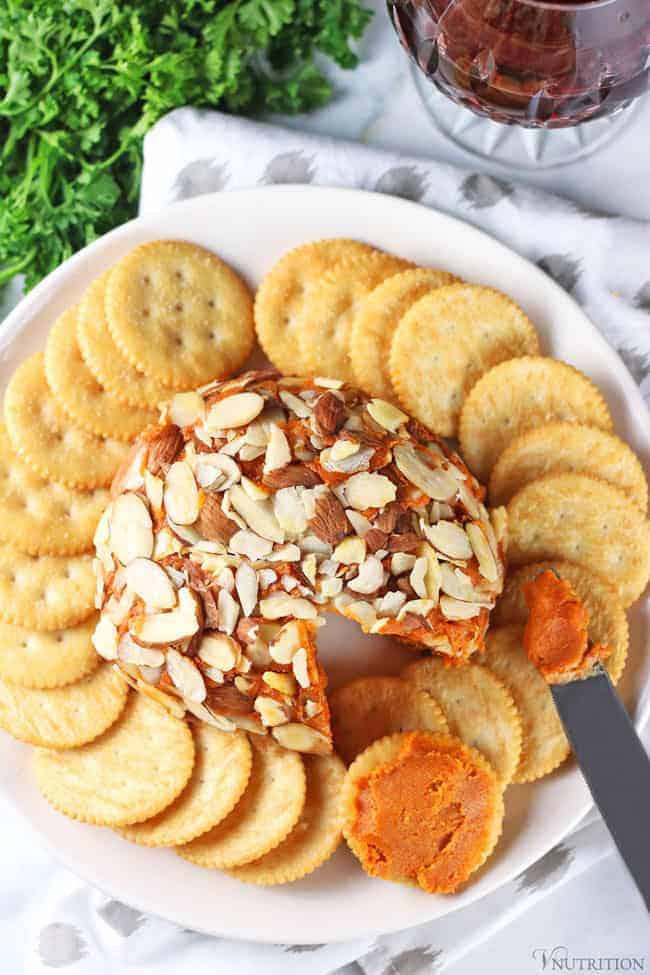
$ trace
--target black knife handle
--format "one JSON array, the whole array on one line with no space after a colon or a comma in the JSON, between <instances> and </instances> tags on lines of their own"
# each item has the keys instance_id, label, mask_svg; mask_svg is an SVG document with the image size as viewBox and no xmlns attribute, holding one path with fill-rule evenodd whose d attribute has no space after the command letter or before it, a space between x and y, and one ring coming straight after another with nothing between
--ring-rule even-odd
<instances>
[{"instance_id":1,"label":"black knife handle","mask_svg":"<svg viewBox=\"0 0 650 975\"><path fill-rule=\"evenodd\" d=\"M587 784L617 847L650 912L650 760L619 697L616 693L605 670L601 668L595 676L563 685L553 685L551 689L557 709Z\"/></svg>"}]
</instances>

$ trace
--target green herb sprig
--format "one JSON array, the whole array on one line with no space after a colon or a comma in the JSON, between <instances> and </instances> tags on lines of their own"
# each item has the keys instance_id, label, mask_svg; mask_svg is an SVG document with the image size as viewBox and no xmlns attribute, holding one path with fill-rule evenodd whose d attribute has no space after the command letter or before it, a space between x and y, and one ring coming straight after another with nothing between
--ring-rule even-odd
<instances>
[{"instance_id":1,"label":"green herb sprig","mask_svg":"<svg viewBox=\"0 0 650 975\"><path fill-rule=\"evenodd\" d=\"M165 113L180 106L217 107L233 113L297 113L323 106L332 96L331 88L317 63L320 52L347 69L358 63L350 42L361 36L372 14L357 0L91 0L0 0L0 286L20 272L28 289L79 248L134 215L139 191L143 135Z\"/></svg>"}]
</instances>

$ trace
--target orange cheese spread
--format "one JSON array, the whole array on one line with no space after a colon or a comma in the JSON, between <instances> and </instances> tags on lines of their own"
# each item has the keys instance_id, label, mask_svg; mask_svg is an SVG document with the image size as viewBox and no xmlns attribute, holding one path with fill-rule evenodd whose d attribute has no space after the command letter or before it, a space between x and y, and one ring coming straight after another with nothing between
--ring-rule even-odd
<instances>
[{"instance_id":1,"label":"orange cheese spread","mask_svg":"<svg viewBox=\"0 0 650 975\"><path fill-rule=\"evenodd\" d=\"M356 819L350 831L355 850L367 872L373 876L416 883L428 892L449 893L455 891L484 860L491 850L500 830L501 801L500 790L493 772L477 753L453 737L417 731L405 735L403 744L394 759L378 766L357 782Z\"/></svg>"},{"instance_id":2,"label":"orange cheese spread","mask_svg":"<svg viewBox=\"0 0 650 975\"><path fill-rule=\"evenodd\" d=\"M529 658L549 683L563 683L589 676L596 664L606 658L611 651L606 647L591 644L588 637L589 613L566 580L560 578L549 569L521 587L529 609L529 615L524 634L524 645Z\"/></svg>"}]
</instances>

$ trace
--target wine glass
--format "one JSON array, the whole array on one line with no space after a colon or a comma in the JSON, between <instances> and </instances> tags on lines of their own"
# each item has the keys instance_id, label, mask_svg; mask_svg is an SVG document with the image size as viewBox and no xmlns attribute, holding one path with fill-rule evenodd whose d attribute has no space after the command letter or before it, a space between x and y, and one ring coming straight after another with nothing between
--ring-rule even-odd
<instances>
[{"instance_id":1,"label":"wine glass","mask_svg":"<svg viewBox=\"0 0 650 975\"><path fill-rule=\"evenodd\" d=\"M650 0L389 0L388 7L393 25L416 66L418 86L437 124L456 142L473 152L519 168L555 165L582 156L613 136L627 107L650 86ZM472 111L473 117L457 111L458 104Z\"/></svg>"}]
</instances>

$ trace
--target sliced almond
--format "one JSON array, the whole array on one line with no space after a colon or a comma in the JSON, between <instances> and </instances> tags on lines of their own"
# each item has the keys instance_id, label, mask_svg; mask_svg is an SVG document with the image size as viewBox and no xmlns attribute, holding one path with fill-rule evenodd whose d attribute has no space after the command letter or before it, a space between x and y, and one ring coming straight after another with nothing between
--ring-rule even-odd
<instances>
[{"instance_id":1,"label":"sliced almond","mask_svg":"<svg viewBox=\"0 0 650 975\"><path fill-rule=\"evenodd\" d=\"M398 621L402 620L408 613L425 617L435 608L435 604L432 600L426 599L417 599L408 601L403 605L397 616Z\"/></svg>"},{"instance_id":2,"label":"sliced almond","mask_svg":"<svg viewBox=\"0 0 650 975\"><path fill-rule=\"evenodd\" d=\"M468 523L466 527L466 531L474 553L477 559L480 574L489 582L496 582L499 575L497 563L485 535L478 524L474 523Z\"/></svg>"},{"instance_id":3,"label":"sliced almond","mask_svg":"<svg viewBox=\"0 0 650 975\"><path fill-rule=\"evenodd\" d=\"M152 439L148 441L146 466L151 473L157 476L164 476L184 446L184 439L180 429L175 423L170 423L159 429Z\"/></svg>"},{"instance_id":4,"label":"sliced almond","mask_svg":"<svg viewBox=\"0 0 650 975\"><path fill-rule=\"evenodd\" d=\"M325 755L331 752L331 745L326 737L309 726L295 722L291 722L273 728L272 735L281 746L287 749L310 754Z\"/></svg>"},{"instance_id":5,"label":"sliced almond","mask_svg":"<svg viewBox=\"0 0 650 975\"><path fill-rule=\"evenodd\" d=\"M213 713L211 709L202 704L198 704L187 699L186 703L188 711L205 723L225 732L232 732L236 730L237 726L234 722L222 715Z\"/></svg>"},{"instance_id":6,"label":"sliced almond","mask_svg":"<svg viewBox=\"0 0 650 975\"><path fill-rule=\"evenodd\" d=\"M426 537L435 549L452 558L461 559L471 558L473 553L472 546L464 528L455 522L447 521L440 521L436 524L429 526L425 525L423 529Z\"/></svg>"},{"instance_id":7,"label":"sliced almond","mask_svg":"<svg viewBox=\"0 0 650 975\"><path fill-rule=\"evenodd\" d=\"M328 491L324 491L313 497L313 512L309 518L308 524L311 531L322 541L327 544L332 545L342 540L348 530L348 520L342 504L334 494ZM312 496L315 492L309 492Z\"/></svg>"},{"instance_id":8,"label":"sliced almond","mask_svg":"<svg viewBox=\"0 0 650 975\"><path fill-rule=\"evenodd\" d=\"M371 627L376 623L377 617L373 606L368 602L357 600L342 606L341 611L343 615L355 621L360 624L364 632L368 632Z\"/></svg>"},{"instance_id":9,"label":"sliced almond","mask_svg":"<svg viewBox=\"0 0 650 975\"><path fill-rule=\"evenodd\" d=\"M440 599L440 609L442 613L447 619L454 620L464 620L472 618L478 615L481 611L481 606L475 603L464 602L444 594Z\"/></svg>"},{"instance_id":10,"label":"sliced almond","mask_svg":"<svg viewBox=\"0 0 650 975\"><path fill-rule=\"evenodd\" d=\"M110 597L103 608L104 615L109 618L114 625L119 628L128 617L136 597L134 592L125 587L119 597L116 590Z\"/></svg>"},{"instance_id":11,"label":"sliced almond","mask_svg":"<svg viewBox=\"0 0 650 975\"><path fill-rule=\"evenodd\" d=\"M200 486L207 490L225 491L241 479L241 472L239 466L233 458L222 452L199 454L196 463L195 472L196 478Z\"/></svg>"},{"instance_id":12,"label":"sliced almond","mask_svg":"<svg viewBox=\"0 0 650 975\"><path fill-rule=\"evenodd\" d=\"M184 699L194 704L201 704L206 698L206 686L200 671L190 659L174 649L170 649L167 653L166 660L167 671L174 685L179 691Z\"/></svg>"},{"instance_id":13,"label":"sliced almond","mask_svg":"<svg viewBox=\"0 0 650 975\"><path fill-rule=\"evenodd\" d=\"M217 495L207 495L204 500L195 523L196 529L199 537L218 542L223 545L229 545L231 540L238 531L238 525L224 512L222 504Z\"/></svg>"},{"instance_id":14,"label":"sliced almond","mask_svg":"<svg viewBox=\"0 0 650 975\"><path fill-rule=\"evenodd\" d=\"M126 568L125 575L126 583L148 606L158 609L171 609L176 605L177 599L176 590L168 574L158 563L146 558L136 558Z\"/></svg>"},{"instance_id":15,"label":"sliced almond","mask_svg":"<svg viewBox=\"0 0 650 975\"><path fill-rule=\"evenodd\" d=\"M305 531L307 524L307 514L298 487L286 487L278 490L273 499L273 511L279 524L288 537L296 538Z\"/></svg>"},{"instance_id":16,"label":"sliced almond","mask_svg":"<svg viewBox=\"0 0 650 975\"><path fill-rule=\"evenodd\" d=\"M240 485L233 485L229 493L232 506L254 532L269 540L282 544L285 540L285 532L281 527L274 513L270 501L256 501L250 498Z\"/></svg>"},{"instance_id":17,"label":"sliced almond","mask_svg":"<svg viewBox=\"0 0 650 975\"><path fill-rule=\"evenodd\" d=\"M168 405L168 410L170 421L180 427L186 427L191 426L202 420L205 412L205 404L202 396L193 391L191 392L182 392L174 395Z\"/></svg>"},{"instance_id":18,"label":"sliced almond","mask_svg":"<svg viewBox=\"0 0 650 975\"><path fill-rule=\"evenodd\" d=\"M252 561L257 561L264 558L269 555L273 548L273 543L267 539L262 537L251 531L245 530L239 530L233 534L228 544L229 550L235 554L242 555L248 558Z\"/></svg>"},{"instance_id":19,"label":"sliced almond","mask_svg":"<svg viewBox=\"0 0 650 975\"><path fill-rule=\"evenodd\" d=\"M247 495L253 500L257 500L262 501L268 498L271 492L269 490L265 485L255 483L252 479L242 475L241 483Z\"/></svg>"},{"instance_id":20,"label":"sliced almond","mask_svg":"<svg viewBox=\"0 0 650 975\"><path fill-rule=\"evenodd\" d=\"M427 598L427 589L425 579L428 567L428 560L424 557L417 558L409 576L409 582L418 597L423 598Z\"/></svg>"},{"instance_id":21,"label":"sliced almond","mask_svg":"<svg viewBox=\"0 0 650 975\"><path fill-rule=\"evenodd\" d=\"M406 594L400 591L389 591L375 602L375 608L377 613L382 616L396 617L406 600Z\"/></svg>"},{"instance_id":22,"label":"sliced almond","mask_svg":"<svg viewBox=\"0 0 650 975\"><path fill-rule=\"evenodd\" d=\"M338 440L331 446L329 455L332 461L337 462L341 461L357 453L360 448L360 443L355 441L347 440Z\"/></svg>"},{"instance_id":23,"label":"sliced almond","mask_svg":"<svg viewBox=\"0 0 650 975\"><path fill-rule=\"evenodd\" d=\"M404 552L397 552L391 556L391 562L390 566L391 570L391 574L397 576L412 570L416 561L416 556L412 554Z\"/></svg>"},{"instance_id":24,"label":"sliced almond","mask_svg":"<svg viewBox=\"0 0 650 975\"><path fill-rule=\"evenodd\" d=\"M200 624L198 613L198 605L195 597L187 587L182 587L178 592L178 608L172 611L132 618L129 628L132 635L138 640L151 645L167 645L192 636L198 631Z\"/></svg>"},{"instance_id":25,"label":"sliced almond","mask_svg":"<svg viewBox=\"0 0 650 975\"><path fill-rule=\"evenodd\" d=\"M102 616L96 626L92 638L92 642L95 649L100 656L107 660L116 660L118 656L118 632L114 623L107 616Z\"/></svg>"},{"instance_id":26,"label":"sliced almond","mask_svg":"<svg viewBox=\"0 0 650 975\"><path fill-rule=\"evenodd\" d=\"M373 447L366 447L360 448L357 444L357 448L350 454L347 449L340 448L343 455L338 458L332 455L333 448L322 449L322 445L317 447L321 450L320 457L320 463L327 472L350 474L368 470L375 451ZM312 442L316 439L312 436Z\"/></svg>"},{"instance_id":27,"label":"sliced almond","mask_svg":"<svg viewBox=\"0 0 650 975\"><path fill-rule=\"evenodd\" d=\"M224 634L212 633L203 637L199 646L198 655L201 660L210 667L216 668L223 672L229 671L236 666L241 655L239 646L235 640Z\"/></svg>"},{"instance_id":28,"label":"sliced almond","mask_svg":"<svg viewBox=\"0 0 650 975\"><path fill-rule=\"evenodd\" d=\"M333 560L345 565L349 565L361 563L365 560L366 554L366 545L364 539L354 536L349 536L337 545L332 556Z\"/></svg>"},{"instance_id":29,"label":"sliced almond","mask_svg":"<svg viewBox=\"0 0 650 975\"><path fill-rule=\"evenodd\" d=\"M301 648L301 628L295 623L289 622L278 631L269 644L269 652L271 659L280 664L286 665L291 663L296 653Z\"/></svg>"},{"instance_id":30,"label":"sliced almond","mask_svg":"<svg viewBox=\"0 0 650 975\"><path fill-rule=\"evenodd\" d=\"M275 727L287 722L288 718L283 708L274 698L260 694L256 699L254 704L254 708L260 716L262 722L265 727Z\"/></svg>"},{"instance_id":31,"label":"sliced almond","mask_svg":"<svg viewBox=\"0 0 650 975\"><path fill-rule=\"evenodd\" d=\"M230 636L234 631L239 617L240 609L238 604L226 589L220 589L218 596L217 603L219 618L218 629Z\"/></svg>"},{"instance_id":32,"label":"sliced almond","mask_svg":"<svg viewBox=\"0 0 650 975\"><path fill-rule=\"evenodd\" d=\"M470 578L458 568L443 562L440 565L440 587L445 594L455 599L467 602L481 603L486 601L486 595L481 593L474 587Z\"/></svg>"},{"instance_id":33,"label":"sliced almond","mask_svg":"<svg viewBox=\"0 0 650 975\"><path fill-rule=\"evenodd\" d=\"M256 572L248 563L244 562L237 569L235 575L235 584L242 611L245 616L251 616L257 604L259 588L258 578Z\"/></svg>"},{"instance_id":34,"label":"sliced almond","mask_svg":"<svg viewBox=\"0 0 650 975\"><path fill-rule=\"evenodd\" d=\"M165 510L169 518L177 525L192 525L197 519L199 515L199 497L197 484L190 466L186 461L176 461L170 467L165 479L163 498Z\"/></svg>"},{"instance_id":35,"label":"sliced almond","mask_svg":"<svg viewBox=\"0 0 650 975\"><path fill-rule=\"evenodd\" d=\"M387 401L380 399L372 399L368 404L366 408L373 420L385 429L391 432L396 432L409 418L405 413Z\"/></svg>"},{"instance_id":36,"label":"sliced almond","mask_svg":"<svg viewBox=\"0 0 650 975\"><path fill-rule=\"evenodd\" d=\"M208 430L226 430L241 427L253 421L263 410L265 402L262 396L253 392L244 392L225 397L213 404L208 413L206 420L206 426Z\"/></svg>"},{"instance_id":37,"label":"sliced almond","mask_svg":"<svg viewBox=\"0 0 650 975\"><path fill-rule=\"evenodd\" d=\"M373 526L371 522L357 511L351 508L345 509L345 514L357 535L362 538L370 531Z\"/></svg>"},{"instance_id":38,"label":"sliced almond","mask_svg":"<svg viewBox=\"0 0 650 975\"><path fill-rule=\"evenodd\" d=\"M300 687L304 689L310 687L310 680L308 668L308 659L306 649L302 646L295 654L292 661L292 668L294 676Z\"/></svg>"},{"instance_id":39,"label":"sliced almond","mask_svg":"<svg viewBox=\"0 0 650 975\"><path fill-rule=\"evenodd\" d=\"M362 511L371 508L380 508L396 499L396 486L387 476L379 474L362 472L352 475L345 483L344 488L347 501L352 508Z\"/></svg>"},{"instance_id":40,"label":"sliced almond","mask_svg":"<svg viewBox=\"0 0 650 975\"><path fill-rule=\"evenodd\" d=\"M273 671L265 671L262 676L265 683L270 687L287 697L293 697L297 690L297 686L296 681L293 675L288 673L277 673Z\"/></svg>"},{"instance_id":41,"label":"sliced almond","mask_svg":"<svg viewBox=\"0 0 650 975\"><path fill-rule=\"evenodd\" d=\"M151 517L146 505L138 495L131 493L118 496L113 503L110 519L110 543L112 551L123 565L127 565L136 558L140 557L149 558L153 551L153 527Z\"/></svg>"},{"instance_id":42,"label":"sliced almond","mask_svg":"<svg viewBox=\"0 0 650 975\"><path fill-rule=\"evenodd\" d=\"M397 444L393 450L393 456L398 469L404 476L408 480L421 491L432 499L446 502L453 498L459 489L459 483L451 472L446 471L442 467L434 468L428 465L421 453L416 451L411 444Z\"/></svg>"},{"instance_id":43,"label":"sliced almond","mask_svg":"<svg viewBox=\"0 0 650 975\"><path fill-rule=\"evenodd\" d=\"M310 553L302 560L301 565L302 571L312 587L316 584L317 564L315 553Z\"/></svg>"},{"instance_id":44,"label":"sliced almond","mask_svg":"<svg viewBox=\"0 0 650 975\"><path fill-rule=\"evenodd\" d=\"M304 419L308 418L312 415L312 410L304 401L294 394L287 390L280 390L279 397L284 404L299 418Z\"/></svg>"},{"instance_id":45,"label":"sliced almond","mask_svg":"<svg viewBox=\"0 0 650 975\"><path fill-rule=\"evenodd\" d=\"M161 478L154 475L148 470L144 471L144 482L145 492L152 509L156 512L161 511L163 504L163 482Z\"/></svg>"},{"instance_id":46,"label":"sliced almond","mask_svg":"<svg viewBox=\"0 0 650 975\"><path fill-rule=\"evenodd\" d=\"M277 470L289 464L292 459L291 450L286 436L283 430L275 424L271 424L269 430L269 436L268 443L266 447L264 467L264 475Z\"/></svg>"},{"instance_id":47,"label":"sliced almond","mask_svg":"<svg viewBox=\"0 0 650 975\"><path fill-rule=\"evenodd\" d=\"M320 585L320 593L329 600L341 593L343 586L343 580L340 578L325 578Z\"/></svg>"},{"instance_id":48,"label":"sliced almond","mask_svg":"<svg viewBox=\"0 0 650 975\"><path fill-rule=\"evenodd\" d=\"M348 583L348 588L355 592L363 594L371 594L377 591L384 583L384 571L381 561L375 556L371 556L359 565L358 575Z\"/></svg>"},{"instance_id":49,"label":"sliced almond","mask_svg":"<svg viewBox=\"0 0 650 975\"><path fill-rule=\"evenodd\" d=\"M118 646L118 658L123 662L140 666L155 668L163 667L165 661L165 656L160 650L156 650L149 647L144 647L134 641L127 632L120 639Z\"/></svg>"},{"instance_id":50,"label":"sliced almond","mask_svg":"<svg viewBox=\"0 0 650 975\"><path fill-rule=\"evenodd\" d=\"M315 430L319 435L329 437L335 435L345 420L346 414L345 404L338 396L331 392L327 392L320 395L315 403L313 420Z\"/></svg>"},{"instance_id":51,"label":"sliced almond","mask_svg":"<svg viewBox=\"0 0 650 975\"><path fill-rule=\"evenodd\" d=\"M272 593L260 602L260 613L266 620L274 620L286 617L294 617L298 619L315 619L318 615L316 607L306 598L290 596L280 590Z\"/></svg>"}]
</instances>

